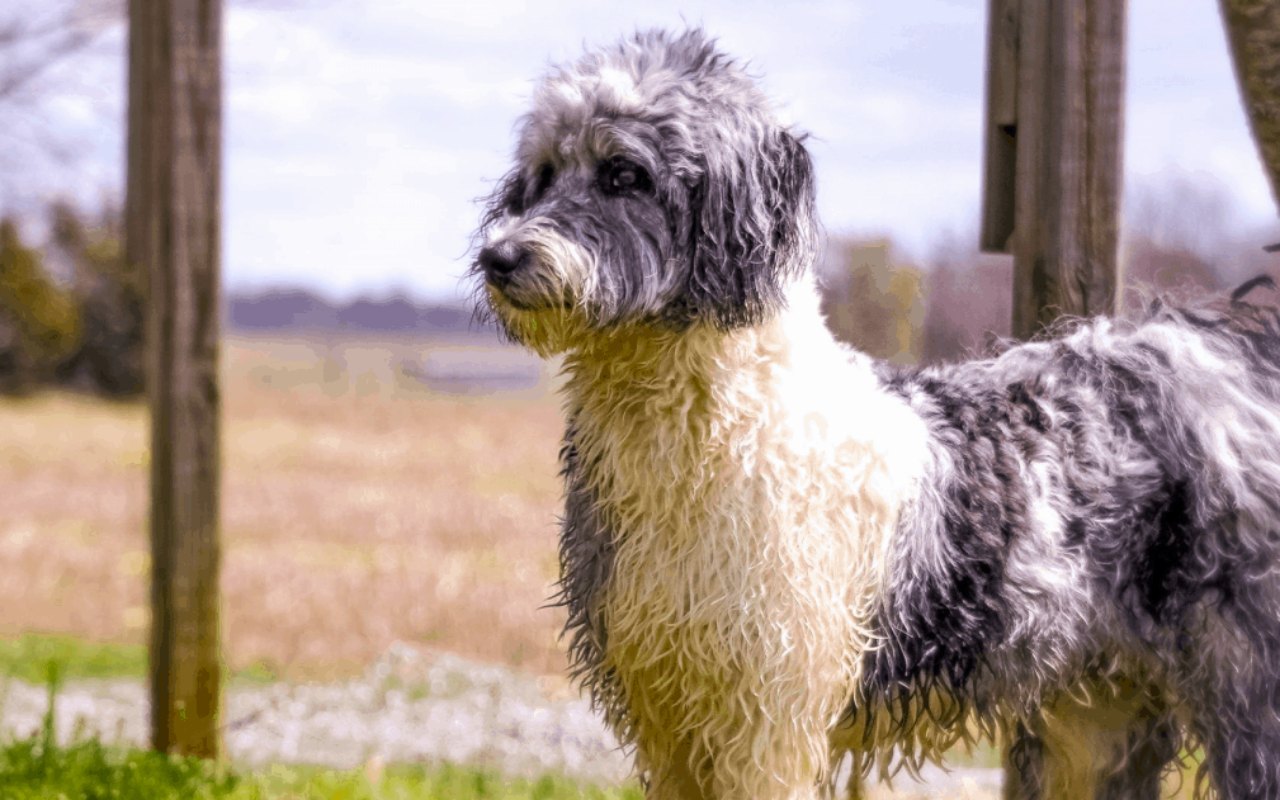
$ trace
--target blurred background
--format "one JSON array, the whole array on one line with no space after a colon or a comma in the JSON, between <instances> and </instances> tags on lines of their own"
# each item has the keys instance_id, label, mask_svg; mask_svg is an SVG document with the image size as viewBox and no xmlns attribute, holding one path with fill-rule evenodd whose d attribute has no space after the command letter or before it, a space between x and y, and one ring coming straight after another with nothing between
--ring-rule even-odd
<instances>
[{"instance_id":1,"label":"blurred background","mask_svg":"<svg viewBox=\"0 0 1280 800\"><path fill-rule=\"evenodd\" d=\"M228 733L233 759L259 748L242 731L298 731L294 745L257 760L322 761L324 723L307 729L308 708L281 711L303 686L370 681L413 702L480 691L477 708L492 709L513 685L561 715L577 713L557 638L563 614L546 605L555 581L560 422L554 369L507 345L473 318L463 277L480 198L507 168L515 124L544 68L637 27L703 25L761 75L783 117L809 133L829 245L822 266L827 312L836 334L875 355L908 364L960 357L1009 332L1011 259L977 253L986 3L975 0L924 0L909 4L838 0L793 3L655 2L624 11L602 3L229 0L225 12L223 632L233 694ZM123 6L112 0L6 0L0 7L0 673L22 679L54 653L74 678L140 682L147 628L147 429L141 354L146 283L122 262L126 44ZM1197 0L1134 0L1130 2L1121 261L1126 304L1149 292L1219 290L1277 266L1260 246L1280 239L1274 206L1242 111L1216 4ZM401 751L386 732L337 751L339 765L401 759L502 765L501 747L487 739L455 752L462 710L446 714L445 742ZM80 714L105 735L144 738L141 712L86 688ZM582 767L609 747L521 765L611 780L617 766ZM12 701L0 718L13 731L31 722ZM234 702L239 691L263 695L256 713ZM428 690L403 694L404 680Z\"/></svg>"}]
</instances>

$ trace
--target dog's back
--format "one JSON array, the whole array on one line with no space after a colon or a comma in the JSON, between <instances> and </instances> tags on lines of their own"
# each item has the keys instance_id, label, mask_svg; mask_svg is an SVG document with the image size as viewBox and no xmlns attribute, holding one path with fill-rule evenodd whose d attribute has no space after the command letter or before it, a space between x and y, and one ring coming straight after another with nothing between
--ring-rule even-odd
<instances>
[{"instance_id":1,"label":"dog's back","mask_svg":"<svg viewBox=\"0 0 1280 800\"><path fill-rule=\"evenodd\" d=\"M905 398L929 424L935 457L919 503L901 522L882 623L887 645L869 655L866 679L870 695L897 697L909 712L909 699L929 690L952 701L941 705L951 725L970 711L1023 710L1093 671L1151 669L1167 682L1171 702L1194 708L1195 735L1209 745L1213 770L1220 778L1280 790L1280 775L1233 770L1261 746L1280 753L1280 743L1257 715L1280 713L1280 576L1280 313L1257 289L1271 281L1259 278L1226 297L1194 307L1152 306L1142 322L1075 322L1065 334L1010 348L993 359L917 370L881 373L886 387ZM915 725L906 712L901 729Z\"/></svg>"}]
</instances>

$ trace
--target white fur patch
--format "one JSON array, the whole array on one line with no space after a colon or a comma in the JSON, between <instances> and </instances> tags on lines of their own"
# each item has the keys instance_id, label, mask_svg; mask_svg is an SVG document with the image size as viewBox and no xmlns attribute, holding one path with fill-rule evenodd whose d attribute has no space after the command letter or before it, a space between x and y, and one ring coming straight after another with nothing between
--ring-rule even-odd
<instances>
[{"instance_id":1,"label":"white fur patch","mask_svg":"<svg viewBox=\"0 0 1280 800\"><path fill-rule=\"evenodd\" d=\"M568 358L568 405L578 427L576 443L594 494L615 531L616 555L605 602L609 633L605 668L616 670L629 698L629 720L642 763L658 785L686 767L680 760L692 758L694 772L712 797L770 800L809 798L828 761L829 729L854 692L862 656L871 645L870 616L884 579L886 555L899 510L922 474L926 448L925 425L899 400L879 390L868 361L836 345L823 325L811 285L793 287L790 310L760 327L727 333L701 327L676 335L643 331L597 352L573 352Z\"/></svg>"}]
</instances>

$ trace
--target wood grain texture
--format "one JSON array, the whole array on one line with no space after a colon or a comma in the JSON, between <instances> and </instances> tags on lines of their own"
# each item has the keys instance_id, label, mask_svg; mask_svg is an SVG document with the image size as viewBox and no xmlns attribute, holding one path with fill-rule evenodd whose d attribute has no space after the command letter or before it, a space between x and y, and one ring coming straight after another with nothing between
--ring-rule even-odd
<instances>
[{"instance_id":1,"label":"wood grain texture","mask_svg":"<svg viewBox=\"0 0 1280 800\"><path fill-rule=\"evenodd\" d=\"M1084 316L1112 313L1115 307L1118 230L1117 220L1121 180L1121 140L1124 58L1125 0L1022 2L1019 14L1018 91L1013 251L1015 256L1013 334L1027 339L1064 314Z\"/></svg>"},{"instance_id":2,"label":"wood grain texture","mask_svg":"<svg viewBox=\"0 0 1280 800\"><path fill-rule=\"evenodd\" d=\"M1275 200L1280 209L1280 0L1219 0L1237 78L1245 108Z\"/></svg>"},{"instance_id":3,"label":"wood grain texture","mask_svg":"<svg viewBox=\"0 0 1280 800\"><path fill-rule=\"evenodd\" d=\"M155 749L209 757L217 756L221 682L219 635L219 494L220 484L218 358L221 132L221 0L130 0L130 22L126 256L148 274L148 388L151 411L151 485L152 625L150 655L152 742Z\"/></svg>"}]
</instances>

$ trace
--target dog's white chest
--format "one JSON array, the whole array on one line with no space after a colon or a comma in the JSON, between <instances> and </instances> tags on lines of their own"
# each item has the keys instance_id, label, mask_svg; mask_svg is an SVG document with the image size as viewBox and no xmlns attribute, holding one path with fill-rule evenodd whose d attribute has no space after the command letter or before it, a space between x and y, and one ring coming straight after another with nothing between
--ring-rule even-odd
<instances>
[{"instance_id":1,"label":"dog's white chest","mask_svg":"<svg viewBox=\"0 0 1280 800\"><path fill-rule=\"evenodd\" d=\"M618 431L604 440L622 439L626 446L603 448L594 463L600 503L614 528L615 551L611 579L602 596L607 633L605 659L625 687L633 720L670 731L703 730L726 719L725 706L740 704L742 714L762 713L778 704L800 704L813 713L831 715L847 699L865 643L867 610L878 589L882 546L897 513L897 498L883 493L897 482L887 458L842 426L803 406L780 406L742 392L722 415L712 411L701 419L649 417L645 425L618 417ZM804 413L780 418L777 409L797 407Z\"/></svg>"}]
</instances>

